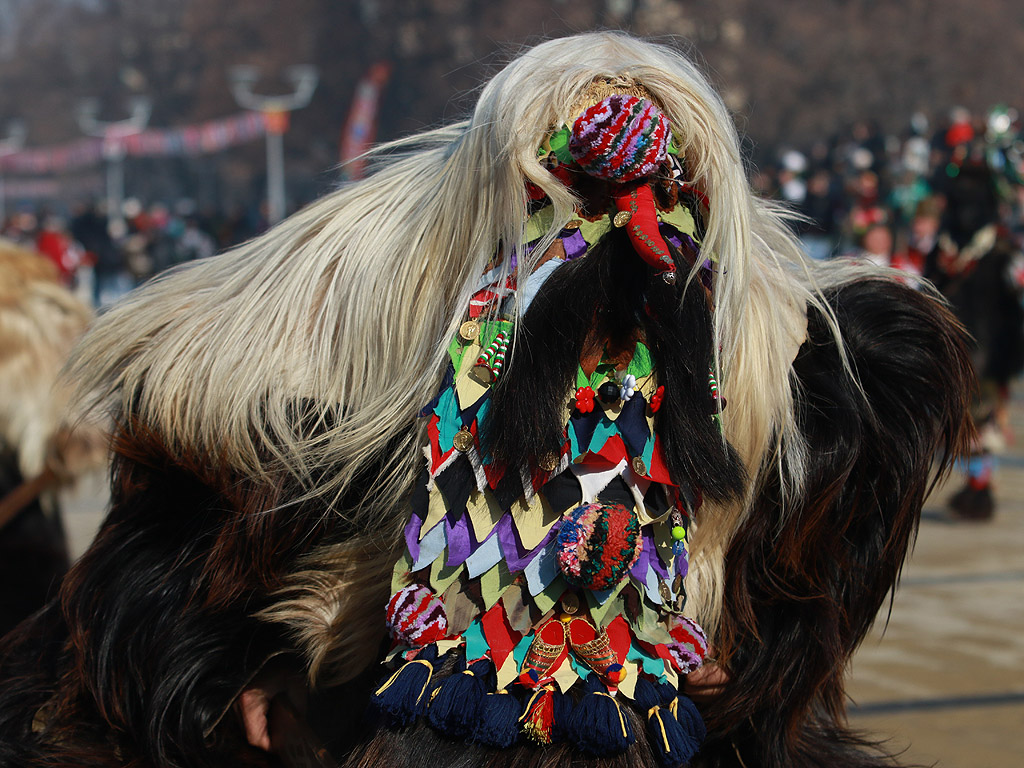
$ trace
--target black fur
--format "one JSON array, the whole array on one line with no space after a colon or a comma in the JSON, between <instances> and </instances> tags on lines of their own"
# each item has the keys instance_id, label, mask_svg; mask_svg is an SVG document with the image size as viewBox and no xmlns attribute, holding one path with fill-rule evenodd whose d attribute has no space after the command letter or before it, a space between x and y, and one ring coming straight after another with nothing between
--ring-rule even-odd
<instances>
[{"instance_id":1,"label":"black fur","mask_svg":"<svg viewBox=\"0 0 1024 768\"><path fill-rule=\"evenodd\" d=\"M713 364L711 312L700 281L670 286L654 273L633 250L624 232L614 231L600 240L586 257L559 267L546 281L520 323L507 371L495 386L484 441L495 460L517 464L522 458L560 452L565 440L563 413L567 393L573 392L578 362L594 343L629 348L640 331L654 358L660 384L665 386L664 400L655 420L670 472L678 483L688 478L710 499L727 499L741 492L744 472L736 455L721 436L713 420L707 375Z\"/></svg>"},{"instance_id":2,"label":"black fur","mask_svg":"<svg viewBox=\"0 0 1024 768\"><path fill-rule=\"evenodd\" d=\"M873 280L844 285L827 296L842 329L848 356L864 390L860 392L843 370L837 346L820 312L810 312L807 340L793 365L801 386L798 419L808 443L811 465L805 488L787 511L783 508L777 476L771 473L728 553L721 651L733 678L725 694L714 702L708 714L712 740L702 753L709 765L775 768L829 765L847 768L888 765L891 761L846 730L843 676L849 658L868 631L887 595L894 589L931 483L933 457L945 446L947 460L964 449L970 432L966 410L971 380L965 333L942 304L894 282Z\"/></svg>"}]
</instances>

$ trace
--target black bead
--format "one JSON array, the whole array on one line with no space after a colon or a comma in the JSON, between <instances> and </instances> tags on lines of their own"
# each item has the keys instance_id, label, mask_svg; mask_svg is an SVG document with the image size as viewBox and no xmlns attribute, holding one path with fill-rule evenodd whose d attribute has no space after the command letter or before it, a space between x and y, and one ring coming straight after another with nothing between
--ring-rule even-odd
<instances>
[{"instance_id":1,"label":"black bead","mask_svg":"<svg viewBox=\"0 0 1024 768\"><path fill-rule=\"evenodd\" d=\"M616 403L620 400L620 387L612 381L607 381L598 388L597 393L601 401L609 405Z\"/></svg>"}]
</instances>

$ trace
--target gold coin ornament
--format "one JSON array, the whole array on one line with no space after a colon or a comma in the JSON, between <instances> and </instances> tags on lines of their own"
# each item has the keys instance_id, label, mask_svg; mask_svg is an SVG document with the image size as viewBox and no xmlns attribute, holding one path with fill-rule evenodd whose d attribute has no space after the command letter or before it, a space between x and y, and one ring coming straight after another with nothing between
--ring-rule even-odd
<instances>
[{"instance_id":1,"label":"gold coin ornament","mask_svg":"<svg viewBox=\"0 0 1024 768\"><path fill-rule=\"evenodd\" d=\"M629 211L618 211L613 218L613 225L617 228L621 228L627 225L630 221L632 217L632 213Z\"/></svg>"},{"instance_id":2,"label":"gold coin ornament","mask_svg":"<svg viewBox=\"0 0 1024 768\"><path fill-rule=\"evenodd\" d=\"M560 456L553 452L548 452L538 458L538 467L546 472L551 472L558 468Z\"/></svg>"},{"instance_id":3,"label":"gold coin ornament","mask_svg":"<svg viewBox=\"0 0 1024 768\"><path fill-rule=\"evenodd\" d=\"M461 325L459 331L460 338L466 343L470 343L474 341L479 337L480 331L480 326L476 321L468 320Z\"/></svg>"},{"instance_id":4,"label":"gold coin ornament","mask_svg":"<svg viewBox=\"0 0 1024 768\"><path fill-rule=\"evenodd\" d=\"M636 475L647 476L648 468L642 457L637 456L632 458L631 463L631 468Z\"/></svg>"},{"instance_id":5,"label":"gold coin ornament","mask_svg":"<svg viewBox=\"0 0 1024 768\"><path fill-rule=\"evenodd\" d=\"M467 452L474 444L474 437L468 428L464 426L454 435L453 444L455 448L461 452Z\"/></svg>"},{"instance_id":6,"label":"gold coin ornament","mask_svg":"<svg viewBox=\"0 0 1024 768\"><path fill-rule=\"evenodd\" d=\"M567 614L573 615L578 612L580 605L579 599L577 595L571 592L565 594L561 599L561 606L563 611Z\"/></svg>"}]
</instances>

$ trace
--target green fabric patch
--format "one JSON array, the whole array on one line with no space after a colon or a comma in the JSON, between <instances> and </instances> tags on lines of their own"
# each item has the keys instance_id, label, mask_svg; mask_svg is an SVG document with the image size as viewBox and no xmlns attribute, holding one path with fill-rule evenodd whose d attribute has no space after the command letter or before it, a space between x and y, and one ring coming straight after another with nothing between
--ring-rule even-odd
<instances>
[{"instance_id":1,"label":"green fabric patch","mask_svg":"<svg viewBox=\"0 0 1024 768\"><path fill-rule=\"evenodd\" d=\"M653 369L653 361L649 349L641 342L637 342L633 356L626 371L626 375L631 374L638 380L650 374Z\"/></svg>"},{"instance_id":2,"label":"green fabric patch","mask_svg":"<svg viewBox=\"0 0 1024 768\"><path fill-rule=\"evenodd\" d=\"M537 595L533 599L535 604L543 615L551 611L558 602L561 596L569 586L562 576L558 576L546 587Z\"/></svg>"},{"instance_id":3,"label":"green fabric patch","mask_svg":"<svg viewBox=\"0 0 1024 768\"><path fill-rule=\"evenodd\" d=\"M533 213L527 220L524 238L524 243L530 243L543 237L552 227L554 220L554 206L549 205Z\"/></svg>"},{"instance_id":4,"label":"green fabric patch","mask_svg":"<svg viewBox=\"0 0 1024 768\"><path fill-rule=\"evenodd\" d=\"M468 345L457 332L452 338L448 347L448 354L453 366L456 375L460 368L462 358Z\"/></svg>"},{"instance_id":5,"label":"green fabric patch","mask_svg":"<svg viewBox=\"0 0 1024 768\"><path fill-rule=\"evenodd\" d=\"M409 584L408 576L413 564L413 559L407 548L405 549L403 555L396 564L392 574L391 589L392 594L400 590Z\"/></svg>"},{"instance_id":6,"label":"green fabric patch","mask_svg":"<svg viewBox=\"0 0 1024 768\"><path fill-rule=\"evenodd\" d=\"M591 247L612 228L612 220L606 213L603 217L593 222L583 219L581 224L579 230L586 243Z\"/></svg>"},{"instance_id":7,"label":"green fabric patch","mask_svg":"<svg viewBox=\"0 0 1024 768\"><path fill-rule=\"evenodd\" d=\"M548 141L548 145L551 151L563 165L572 165L575 161L569 150L570 130L569 126L563 126L560 130L551 135Z\"/></svg>"},{"instance_id":8,"label":"green fabric patch","mask_svg":"<svg viewBox=\"0 0 1024 768\"><path fill-rule=\"evenodd\" d=\"M515 577L510 573L506 562L502 560L479 576L479 581L481 592L481 597L485 606L485 610L489 610L501 597L506 590L514 583Z\"/></svg>"},{"instance_id":9,"label":"green fabric patch","mask_svg":"<svg viewBox=\"0 0 1024 768\"><path fill-rule=\"evenodd\" d=\"M677 204L674 208L667 212L663 211L658 212L662 222L670 224L680 232L688 235L699 243L696 236L696 223L691 212L687 206L683 204Z\"/></svg>"},{"instance_id":10,"label":"green fabric patch","mask_svg":"<svg viewBox=\"0 0 1024 768\"><path fill-rule=\"evenodd\" d=\"M431 565L429 579L430 585L437 595L442 595L454 581L459 578L464 569L464 565L450 566L446 565L444 555L447 551L447 546L442 553Z\"/></svg>"}]
</instances>

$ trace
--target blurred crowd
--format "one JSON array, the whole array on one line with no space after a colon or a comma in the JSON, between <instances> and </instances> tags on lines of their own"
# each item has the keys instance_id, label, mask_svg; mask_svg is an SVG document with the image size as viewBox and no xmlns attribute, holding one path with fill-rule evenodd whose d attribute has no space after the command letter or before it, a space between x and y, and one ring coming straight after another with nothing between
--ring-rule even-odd
<instances>
[{"instance_id":1,"label":"blurred crowd","mask_svg":"<svg viewBox=\"0 0 1024 768\"><path fill-rule=\"evenodd\" d=\"M56 266L62 282L81 298L98 307L106 305L159 272L184 262L206 257L246 240L265 228L263 219L243 212L197 211L191 201L184 200L170 206L158 202L145 208L138 200L128 199L123 205L121 218L110 219L103 201L78 204L66 216L59 215L44 207L34 211L23 208L7 217L0 230L2 239L41 253Z\"/></svg>"},{"instance_id":2,"label":"blurred crowd","mask_svg":"<svg viewBox=\"0 0 1024 768\"><path fill-rule=\"evenodd\" d=\"M778 152L776 162L754 173L751 181L762 195L783 201L803 218L794 225L808 254L816 260L842 256L859 256L921 274L926 268L920 257L930 251L943 231L957 242L974 234L961 231L975 222L959 225L953 220L964 212L951 210L951 198L972 196L973 218L996 222L1018 243L1024 236L1024 152L1018 113L1010 107L997 107L982 116L957 107L934 125L922 112L914 115L902 135L886 134L872 121L860 120L829 139L807 147L787 147ZM953 199L952 206L963 208L967 200ZM965 194L967 176L975 183Z\"/></svg>"},{"instance_id":3,"label":"blurred crowd","mask_svg":"<svg viewBox=\"0 0 1024 768\"><path fill-rule=\"evenodd\" d=\"M999 106L980 116L958 107L939 124L932 126L924 115L916 114L902 136L886 135L869 121L860 121L830 141L807 148L786 148L778 154L778 163L754 175L753 182L763 195L778 199L799 216L794 226L807 254L815 259L856 258L901 270L908 284L923 287L922 277L943 294L973 339L973 364L980 384L971 408L979 436L964 466L965 484L951 499L952 514L967 520L990 519L996 506L991 484L997 457L1014 438L1008 426L1009 384L1024 371L1024 141L1017 111Z\"/></svg>"}]
</instances>

